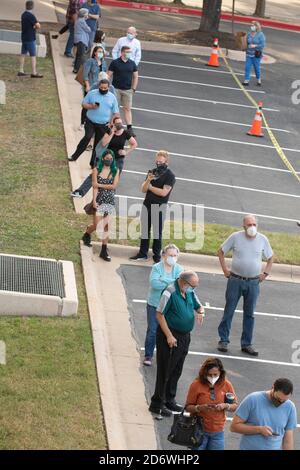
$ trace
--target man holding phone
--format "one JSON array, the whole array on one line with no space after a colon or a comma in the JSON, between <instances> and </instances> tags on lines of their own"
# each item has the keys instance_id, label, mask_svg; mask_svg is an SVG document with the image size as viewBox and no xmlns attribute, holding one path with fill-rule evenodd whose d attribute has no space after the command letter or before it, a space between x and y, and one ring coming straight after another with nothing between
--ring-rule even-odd
<instances>
[{"instance_id":1,"label":"man holding phone","mask_svg":"<svg viewBox=\"0 0 300 470\"><path fill-rule=\"evenodd\" d=\"M120 115L117 100L113 93L109 92L109 81L103 78L99 83L99 89L91 90L84 98L82 105L87 111L85 126L85 134L79 143L76 150L71 157L67 157L69 161L76 161L85 150L91 139L95 134L93 150L90 164L92 168L95 157L95 148L106 132L110 133L108 127L115 117Z\"/></svg>"},{"instance_id":2,"label":"man holding phone","mask_svg":"<svg viewBox=\"0 0 300 470\"><path fill-rule=\"evenodd\" d=\"M289 399L293 392L293 383L288 379L284 378L280 378L275 381L271 390L267 391L254 392L245 397L238 408L232 422L230 430L236 433L242 434L240 445L240 450L294 450L294 441L293 434L294 430L297 426L297 416L295 404Z\"/></svg>"}]
</instances>

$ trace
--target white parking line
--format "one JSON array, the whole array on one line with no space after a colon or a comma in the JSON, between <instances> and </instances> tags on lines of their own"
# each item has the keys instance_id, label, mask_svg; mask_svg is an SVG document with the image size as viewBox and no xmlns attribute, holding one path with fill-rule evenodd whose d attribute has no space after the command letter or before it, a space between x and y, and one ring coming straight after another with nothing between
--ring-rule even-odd
<instances>
[{"instance_id":1,"label":"white parking line","mask_svg":"<svg viewBox=\"0 0 300 470\"><path fill-rule=\"evenodd\" d=\"M255 210L246 212L227 209L218 208L206 206L205 205L203 206L205 210L209 210L217 212L221 212L234 214L241 215L248 215L250 212L256 215L257 217L262 218L274 220L278 220L288 222L294 222L292 223L298 222L299 219L293 219L274 216L267 215L263 214L259 214L254 211ZM182 206L193 207L198 207L203 205L201 204L195 204L185 203L173 201L169 201L169 204L174 204ZM127 199L144 201L143 197L134 196L130 196L118 194L115 198L122 198Z\"/></svg>"},{"instance_id":2,"label":"white parking line","mask_svg":"<svg viewBox=\"0 0 300 470\"><path fill-rule=\"evenodd\" d=\"M286 169L270 167L260 165L256 165L248 163L244 163L232 161L224 160L216 158L210 157L204 157L184 154L172 152L169 152L172 157L176 157L192 159L201 160L220 163L233 165L244 166L248 168L260 169L261 170L275 171L287 173L290 173L290 171ZM145 152L157 153L159 149L148 149L140 147L137 147L137 151L138 150ZM298 174L300 174L300 171L297 171Z\"/></svg>"},{"instance_id":3,"label":"white parking line","mask_svg":"<svg viewBox=\"0 0 300 470\"><path fill-rule=\"evenodd\" d=\"M278 318L289 319L293 319L300 320L300 316L290 315L261 312L255 312L255 315L260 316L274 317ZM205 309L205 310L209 310L224 311L224 308L208 306L207 307L206 302L204 302L203 305ZM146 300L142 299L132 299L133 304L134 303L138 303L145 304L148 302ZM235 310L236 313L243 313L243 311L241 310Z\"/></svg>"},{"instance_id":4,"label":"white parking line","mask_svg":"<svg viewBox=\"0 0 300 470\"><path fill-rule=\"evenodd\" d=\"M199 67L187 66L171 64L157 62L140 60L142 61L139 63L142 63L169 67L180 68L189 70L202 71L216 73L227 74L231 75L231 72L223 70L217 70L210 67ZM244 73L234 72L237 74L235 75L244 76ZM250 75L254 77L256 75Z\"/></svg>"},{"instance_id":5,"label":"white parking line","mask_svg":"<svg viewBox=\"0 0 300 470\"><path fill-rule=\"evenodd\" d=\"M220 187L225 188L241 190L245 191L256 192L260 193L273 195L278 196L296 198L300 198L300 194L298 195L286 193L271 191L247 187L226 184L207 181L199 180L188 178L183 178L175 176L177 181L191 182L193 183ZM145 172L138 171L132 170L123 170L124 173L137 174L145 176Z\"/></svg>"},{"instance_id":6,"label":"white parking line","mask_svg":"<svg viewBox=\"0 0 300 470\"><path fill-rule=\"evenodd\" d=\"M198 120L202 120L208 122L216 122L224 124L234 125L239 126L243 126L249 128L250 128L250 124L248 122L247 124L238 122L221 120L217 119L210 118L198 116L194 116L176 113L156 110L145 108L132 107L132 110L142 111L144 112L157 114L161 114L170 116L174 116L178 117ZM274 131L283 132L291 134L292 132L288 130L284 129L276 128L269 128ZM263 129L267 129L263 126L262 127Z\"/></svg>"},{"instance_id":7,"label":"white parking line","mask_svg":"<svg viewBox=\"0 0 300 470\"><path fill-rule=\"evenodd\" d=\"M167 78L144 76L142 75L138 77L142 79L156 80L161 81L174 82L180 85L183 84L197 85L207 87L217 88L230 90L242 92L243 90L240 88L217 85L199 82L189 81L178 80ZM265 94L265 92L260 90L251 90L251 93L256 93Z\"/></svg>"},{"instance_id":8,"label":"white parking line","mask_svg":"<svg viewBox=\"0 0 300 470\"><path fill-rule=\"evenodd\" d=\"M253 105L249 105L234 103L220 101L204 99L189 97L184 96L174 95L159 93L140 91L136 91L136 94L142 94L147 95L160 96L174 99L178 99L190 101L193 101L209 103L216 105L217 104L223 105L240 107L247 108L256 109ZM269 108L263 108L265 112L266 111L279 112L281 111L279 109Z\"/></svg>"},{"instance_id":9,"label":"white parking line","mask_svg":"<svg viewBox=\"0 0 300 470\"><path fill-rule=\"evenodd\" d=\"M179 132L167 130L158 129L135 126L135 129L145 130L148 131L162 133L170 134L178 136L194 137L195 138L211 140L231 143L243 145L247 145L255 147L268 148L274 150L274 146L272 145L268 145L249 142L239 141L228 139L224 139L216 137L199 135ZM299 153L300 151L299 149L294 149L282 147L282 150L286 151L295 152Z\"/></svg>"}]
</instances>

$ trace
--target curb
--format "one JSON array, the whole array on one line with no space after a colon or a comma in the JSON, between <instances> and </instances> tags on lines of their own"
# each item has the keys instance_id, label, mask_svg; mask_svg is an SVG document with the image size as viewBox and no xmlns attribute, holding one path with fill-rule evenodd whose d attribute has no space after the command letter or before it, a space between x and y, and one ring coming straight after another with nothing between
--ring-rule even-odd
<instances>
[{"instance_id":1,"label":"curb","mask_svg":"<svg viewBox=\"0 0 300 470\"><path fill-rule=\"evenodd\" d=\"M202 16L202 11L197 9L187 8L180 8L148 4L142 3L128 2L120 0L97 0L101 5L115 7L147 11L151 11L191 16ZM234 21L244 23L249 23L252 21L259 21L263 26L273 28L286 30L294 32L300 32L300 24L294 24L281 21L267 19L250 16L234 15ZM221 13L221 20L232 21L232 15L228 13Z\"/></svg>"}]
</instances>

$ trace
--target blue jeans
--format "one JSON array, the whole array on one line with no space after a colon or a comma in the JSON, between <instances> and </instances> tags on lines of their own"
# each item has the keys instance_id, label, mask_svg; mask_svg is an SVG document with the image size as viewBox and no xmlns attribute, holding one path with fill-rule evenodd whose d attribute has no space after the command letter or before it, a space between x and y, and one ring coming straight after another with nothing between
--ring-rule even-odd
<instances>
[{"instance_id":1,"label":"blue jeans","mask_svg":"<svg viewBox=\"0 0 300 470\"><path fill-rule=\"evenodd\" d=\"M154 350L156 342L156 334L158 323L156 317L156 307L147 304L147 329L145 341L145 357L153 357Z\"/></svg>"},{"instance_id":2,"label":"blue jeans","mask_svg":"<svg viewBox=\"0 0 300 470\"><path fill-rule=\"evenodd\" d=\"M254 313L258 296L260 290L259 279L245 281L231 276L228 280L226 292L226 303L222 320L218 328L219 337L222 342L229 343L229 338L232 320L237 305L242 295L244 300L243 307L243 330L241 338L241 346L246 347L252 344L252 340L254 325Z\"/></svg>"},{"instance_id":3,"label":"blue jeans","mask_svg":"<svg viewBox=\"0 0 300 470\"><path fill-rule=\"evenodd\" d=\"M255 72L255 74L258 81L261 77L261 70L260 66L261 62L261 58L251 57L247 55L246 57L245 70L245 75L244 79L247 81L251 80L250 79L251 72L251 68L253 65Z\"/></svg>"},{"instance_id":4,"label":"blue jeans","mask_svg":"<svg viewBox=\"0 0 300 470\"><path fill-rule=\"evenodd\" d=\"M224 450L225 445L224 438L224 433L223 431L221 432L205 432L204 435L203 440L199 447L193 450Z\"/></svg>"},{"instance_id":5,"label":"blue jeans","mask_svg":"<svg viewBox=\"0 0 300 470\"><path fill-rule=\"evenodd\" d=\"M69 31L69 36L66 45L64 54L68 55L72 53L72 49L74 45L74 23L70 22L67 23Z\"/></svg>"}]
</instances>

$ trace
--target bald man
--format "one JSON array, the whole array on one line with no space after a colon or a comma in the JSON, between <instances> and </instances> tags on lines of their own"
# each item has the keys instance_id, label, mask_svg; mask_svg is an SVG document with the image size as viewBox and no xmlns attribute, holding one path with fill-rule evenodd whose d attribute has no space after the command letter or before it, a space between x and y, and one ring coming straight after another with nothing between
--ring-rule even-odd
<instances>
[{"instance_id":1,"label":"bald man","mask_svg":"<svg viewBox=\"0 0 300 470\"><path fill-rule=\"evenodd\" d=\"M113 59L118 59L121 55L121 50L123 46L127 46L131 49L131 54L130 59L134 61L137 67L141 59L141 46L140 41L136 38L137 32L135 27L132 26L127 29L127 35L118 39L112 51L112 55Z\"/></svg>"},{"instance_id":2,"label":"bald man","mask_svg":"<svg viewBox=\"0 0 300 470\"><path fill-rule=\"evenodd\" d=\"M194 290L198 287L199 281L198 275L192 271L183 271L175 282L169 285L163 293L159 304L157 308L157 315L158 325L156 339L156 346L157 372L155 390L154 394L151 399L151 403L149 407L150 412L164 416L171 416L172 412L179 412L184 408L176 402L177 383L181 375L185 359L189 349L190 339L190 332L193 330L195 322L195 313L198 323L202 325L204 314L204 309Z\"/></svg>"}]
</instances>

